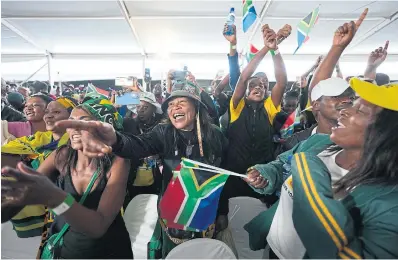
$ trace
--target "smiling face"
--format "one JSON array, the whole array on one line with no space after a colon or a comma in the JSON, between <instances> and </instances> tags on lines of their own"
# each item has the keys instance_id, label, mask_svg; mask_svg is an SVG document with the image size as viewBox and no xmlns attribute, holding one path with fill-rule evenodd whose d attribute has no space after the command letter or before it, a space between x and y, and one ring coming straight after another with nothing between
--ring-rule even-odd
<instances>
[{"instance_id":1,"label":"smiling face","mask_svg":"<svg viewBox=\"0 0 398 260\"><path fill-rule=\"evenodd\" d=\"M262 101L264 98L267 91L268 81L262 78L254 78L250 80L248 84L248 92L247 99L251 101L258 102Z\"/></svg>"},{"instance_id":2,"label":"smiling face","mask_svg":"<svg viewBox=\"0 0 398 260\"><path fill-rule=\"evenodd\" d=\"M38 97L32 97L25 102L24 113L28 121L36 122L38 121L42 121L45 113L46 106L47 106L46 102L42 99Z\"/></svg>"},{"instance_id":3,"label":"smiling face","mask_svg":"<svg viewBox=\"0 0 398 260\"><path fill-rule=\"evenodd\" d=\"M337 119L339 118L341 110L352 106L353 99L355 98L354 92L350 88L339 96L334 97L324 96L318 100L313 102L313 110L317 117L318 122L320 117L322 117L328 121L333 125L337 125Z\"/></svg>"},{"instance_id":4,"label":"smiling face","mask_svg":"<svg viewBox=\"0 0 398 260\"><path fill-rule=\"evenodd\" d=\"M72 149L77 150L82 150L83 146L81 140L82 135L81 134L81 130L69 128L66 130L69 135L70 140ZM96 119L83 109L81 108L74 108L69 118L69 119L74 120L92 121Z\"/></svg>"},{"instance_id":5,"label":"smiling face","mask_svg":"<svg viewBox=\"0 0 398 260\"><path fill-rule=\"evenodd\" d=\"M178 97L169 101L167 110L168 116L171 122L176 129L189 130L193 130L194 126L196 111L194 103L190 98L184 97Z\"/></svg>"},{"instance_id":6,"label":"smiling face","mask_svg":"<svg viewBox=\"0 0 398 260\"><path fill-rule=\"evenodd\" d=\"M46 123L46 128L48 131L52 131L56 122L59 121L68 119L70 114L69 113L66 108L56 101L54 101L49 103L46 110L45 109L45 114L43 118L45 123Z\"/></svg>"},{"instance_id":7,"label":"smiling face","mask_svg":"<svg viewBox=\"0 0 398 260\"><path fill-rule=\"evenodd\" d=\"M377 114L383 109L366 101L362 99L358 99L355 103L353 107L348 108L341 110L340 115L338 119L338 126L333 128L332 129L331 140L335 143L341 147L346 149L361 148L363 147L365 139L365 132L369 125L373 123L377 115Z\"/></svg>"},{"instance_id":8,"label":"smiling face","mask_svg":"<svg viewBox=\"0 0 398 260\"><path fill-rule=\"evenodd\" d=\"M298 105L298 99L290 97L289 98L285 98L283 101L283 111L289 114L293 113L296 109Z\"/></svg>"}]
</instances>

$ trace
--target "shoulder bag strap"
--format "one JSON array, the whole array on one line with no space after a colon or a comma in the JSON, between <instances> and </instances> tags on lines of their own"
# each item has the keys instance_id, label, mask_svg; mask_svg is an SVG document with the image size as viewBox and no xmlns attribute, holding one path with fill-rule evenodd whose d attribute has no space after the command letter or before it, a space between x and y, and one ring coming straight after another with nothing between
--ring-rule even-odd
<instances>
[{"instance_id":1,"label":"shoulder bag strap","mask_svg":"<svg viewBox=\"0 0 398 260\"><path fill-rule=\"evenodd\" d=\"M79 202L79 204L81 204L82 205L90 192L94 184L98 177L99 168L94 173L83 195ZM56 245L60 239L61 239L68 229L70 224L66 223L58 234L54 241L53 245Z\"/></svg>"}]
</instances>

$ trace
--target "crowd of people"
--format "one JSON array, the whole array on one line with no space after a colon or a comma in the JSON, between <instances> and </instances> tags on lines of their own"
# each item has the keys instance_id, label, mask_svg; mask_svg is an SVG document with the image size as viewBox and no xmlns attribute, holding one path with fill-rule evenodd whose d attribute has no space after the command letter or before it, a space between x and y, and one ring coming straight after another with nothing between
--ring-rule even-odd
<instances>
[{"instance_id":1,"label":"crowd of people","mask_svg":"<svg viewBox=\"0 0 398 260\"><path fill-rule=\"evenodd\" d=\"M140 92L140 105L119 106L114 103L116 92L111 97L89 92L83 97L71 91L49 95L47 84L35 81L30 91L22 86L11 91L2 79L2 223L10 221L20 238L42 236L37 258L107 258L118 259L133 258L131 243L122 215L129 202L139 194L155 194L162 198L177 166L184 157L244 175L248 178L229 177L221 193L214 223L202 232L173 228L159 215L153 236L148 245L148 257L152 259L165 258L173 248L191 239L200 238L215 239L220 232L228 229L229 199L236 197L252 197L266 204L268 208L248 223L240 223L249 234L251 250L270 248L268 258L398 258L398 138L395 132L398 127L398 85L390 82L389 76L376 71L387 58L388 43L370 52L364 75L343 75L338 61L367 16L367 8L358 19L344 24L335 30L331 47L327 54L318 58L310 69L289 87L282 49L278 45L292 33L289 24L276 32L267 25L262 27L264 45L242 71L239 65L236 31L224 38L231 44L228 56L229 74L212 82L213 91L209 94L200 87L191 72L171 70L168 74L166 95L162 97L162 87L156 84L150 93L142 90L136 80L123 90ZM269 52L273 60L276 84L270 91L266 73L254 72ZM229 85L233 93L223 91Z\"/></svg>"}]
</instances>

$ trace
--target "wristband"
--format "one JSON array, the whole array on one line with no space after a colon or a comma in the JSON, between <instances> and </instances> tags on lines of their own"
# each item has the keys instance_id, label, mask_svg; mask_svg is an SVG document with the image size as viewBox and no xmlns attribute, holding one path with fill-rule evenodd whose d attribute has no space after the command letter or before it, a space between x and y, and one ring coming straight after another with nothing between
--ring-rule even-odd
<instances>
[{"instance_id":1,"label":"wristband","mask_svg":"<svg viewBox=\"0 0 398 260\"><path fill-rule=\"evenodd\" d=\"M274 56L279 54L280 53L278 49L274 50L270 50L271 55Z\"/></svg>"},{"instance_id":2,"label":"wristband","mask_svg":"<svg viewBox=\"0 0 398 260\"><path fill-rule=\"evenodd\" d=\"M70 209L70 208L73 204L75 201L74 197L70 194L68 193L66 197L62 203L56 207L50 210L56 215L61 215L66 212L66 211Z\"/></svg>"},{"instance_id":3,"label":"wristband","mask_svg":"<svg viewBox=\"0 0 398 260\"><path fill-rule=\"evenodd\" d=\"M235 45L231 45L231 49L236 50L237 46Z\"/></svg>"}]
</instances>

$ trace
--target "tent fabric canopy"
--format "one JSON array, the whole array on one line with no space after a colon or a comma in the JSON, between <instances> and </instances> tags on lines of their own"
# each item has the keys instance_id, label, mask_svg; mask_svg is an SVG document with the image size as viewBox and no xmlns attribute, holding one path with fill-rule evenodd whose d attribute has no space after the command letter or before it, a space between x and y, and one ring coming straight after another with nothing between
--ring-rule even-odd
<instances>
[{"instance_id":1,"label":"tent fabric canopy","mask_svg":"<svg viewBox=\"0 0 398 260\"><path fill-rule=\"evenodd\" d=\"M144 65L150 68L154 79L160 79L169 68L178 68L186 65L201 78L213 78L219 69L228 70L227 54L229 49L228 44L222 35L222 30L230 7L235 7L239 50L245 49L250 40L259 49L262 45L261 29L253 25L245 35L242 30L242 1L220 0L191 1L163 0L129 1L2 1L1 11L2 15L2 43L1 50L4 76L11 79L17 77L23 79L40 67L35 65L46 61L48 54L52 57L53 73L66 80L73 80L95 78L111 78L126 74L141 77ZM398 59L398 36L395 31L398 26L398 1L275 1L253 1L262 24L269 24L276 32L285 24L290 24L293 28L292 34L280 47L286 63L298 61L311 64L319 54L325 54L330 47L333 34L337 27L350 20L356 19L365 7L369 7L369 14L341 62L365 63L369 53L376 48L384 45L385 40L391 40L388 62L396 63ZM296 55L292 55L297 46L296 37L296 24L320 3L321 7L319 22L311 32L309 42L300 48ZM29 70L22 69L16 64L30 61ZM44 69L35 77L48 79L48 72ZM304 66L297 66L301 70L305 70ZM296 75L302 72L291 71ZM72 63L79 64L71 68ZM19 68L16 72L13 67ZM269 56L266 61L270 62Z\"/></svg>"}]
</instances>

